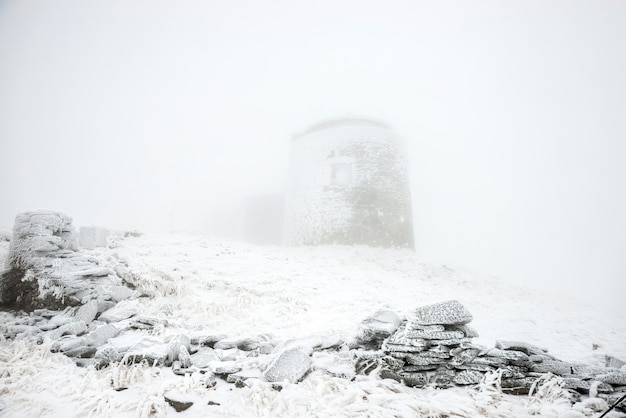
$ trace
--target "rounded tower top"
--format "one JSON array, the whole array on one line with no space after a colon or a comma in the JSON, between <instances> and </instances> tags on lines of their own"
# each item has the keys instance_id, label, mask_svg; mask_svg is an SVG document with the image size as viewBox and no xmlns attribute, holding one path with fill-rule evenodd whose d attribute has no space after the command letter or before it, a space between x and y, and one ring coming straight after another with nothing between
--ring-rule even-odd
<instances>
[{"instance_id":1,"label":"rounded tower top","mask_svg":"<svg viewBox=\"0 0 626 418\"><path fill-rule=\"evenodd\" d=\"M346 117L342 118L336 118L324 120L313 125L303 132L294 136L294 139L311 133L333 128L350 127L366 127L391 130L390 126L384 122L375 119L359 117Z\"/></svg>"}]
</instances>

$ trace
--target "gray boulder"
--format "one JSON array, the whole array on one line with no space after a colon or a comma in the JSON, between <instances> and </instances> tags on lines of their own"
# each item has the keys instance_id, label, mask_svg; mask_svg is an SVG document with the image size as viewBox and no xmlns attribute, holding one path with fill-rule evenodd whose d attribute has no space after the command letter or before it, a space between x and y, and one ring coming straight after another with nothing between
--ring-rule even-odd
<instances>
[{"instance_id":1,"label":"gray boulder","mask_svg":"<svg viewBox=\"0 0 626 418\"><path fill-rule=\"evenodd\" d=\"M282 352L268 367L263 374L265 379L269 382L282 382L286 380L291 383L298 383L305 375L308 372L311 365L311 360L309 356L299 349L289 349Z\"/></svg>"},{"instance_id":2,"label":"gray boulder","mask_svg":"<svg viewBox=\"0 0 626 418\"><path fill-rule=\"evenodd\" d=\"M420 307L416 310L414 319L417 324L422 325L433 325L438 324L449 325L462 325L471 322L473 318L470 312L459 302L455 300L453 300Z\"/></svg>"}]
</instances>

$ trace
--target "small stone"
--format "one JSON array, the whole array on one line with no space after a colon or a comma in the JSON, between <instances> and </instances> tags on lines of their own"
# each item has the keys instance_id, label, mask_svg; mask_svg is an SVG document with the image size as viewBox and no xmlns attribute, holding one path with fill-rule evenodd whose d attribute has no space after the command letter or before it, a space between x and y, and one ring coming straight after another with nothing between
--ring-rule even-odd
<instances>
[{"instance_id":1,"label":"small stone","mask_svg":"<svg viewBox=\"0 0 626 418\"><path fill-rule=\"evenodd\" d=\"M427 376L425 373L413 372L399 372L398 375L401 382L410 387L424 387L427 383Z\"/></svg>"},{"instance_id":2,"label":"small stone","mask_svg":"<svg viewBox=\"0 0 626 418\"><path fill-rule=\"evenodd\" d=\"M246 371L242 371L233 373L228 375L226 379L227 383L236 383L238 380L243 382L249 379L258 379L263 377L261 372L258 370L248 370Z\"/></svg>"},{"instance_id":3,"label":"small stone","mask_svg":"<svg viewBox=\"0 0 626 418\"><path fill-rule=\"evenodd\" d=\"M221 375L227 375L239 372L242 368L242 366L234 361L215 361L210 363L210 367L213 373Z\"/></svg>"},{"instance_id":4,"label":"small stone","mask_svg":"<svg viewBox=\"0 0 626 418\"><path fill-rule=\"evenodd\" d=\"M471 314L462 304L455 300L452 300L421 307L416 310L415 318L415 322L420 325L451 324L466 324L472 321L473 318Z\"/></svg>"},{"instance_id":5,"label":"small stone","mask_svg":"<svg viewBox=\"0 0 626 418\"><path fill-rule=\"evenodd\" d=\"M206 388L211 388L215 386L216 386L217 382L215 376L212 372L208 372L203 374L202 379L201 379Z\"/></svg>"},{"instance_id":6,"label":"small stone","mask_svg":"<svg viewBox=\"0 0 626 418\"><path fill-rule=\"evenodd\" d=\"M268 367L265 371L264 374L265 379L269 382L281 382L285 380L289 381L291 383L296 383L300 381L309 370L311 363L309 356L299 349L289 349L282 352Z\"/></svg>"},{"instance_id":7,"label":"small stone","mask_svg":"<svg viewBox=\"0 0 626 418\"><path fill-rule=\"evenodd\" d=\"M193 404L193 402L184 400L184 396L177 392L171 391L163 395L166 402L174 408L177 412L181 412L186 410L190 408Z\"/></svg>"}]
</instances>

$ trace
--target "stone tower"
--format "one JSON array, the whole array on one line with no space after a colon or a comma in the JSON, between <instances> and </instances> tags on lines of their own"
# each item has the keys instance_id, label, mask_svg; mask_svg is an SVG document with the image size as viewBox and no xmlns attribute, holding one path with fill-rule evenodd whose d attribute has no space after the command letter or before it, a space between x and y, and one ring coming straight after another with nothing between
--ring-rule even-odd
<instances>
[{"instance_id":1,"label":"stone tower","mask_svg":"<svg viewBox=\"0 0 626 418\"><path fill-rule=\"evenodd\" d=\"M295 135L292 142L291 173L286 199L284 240L287 245L360 244L383 247L414 247L411 202L404 145L403 141L383 122L362 118L344 118L325 121L314 125L301 134Z\"/></svg>"}]
</instances>

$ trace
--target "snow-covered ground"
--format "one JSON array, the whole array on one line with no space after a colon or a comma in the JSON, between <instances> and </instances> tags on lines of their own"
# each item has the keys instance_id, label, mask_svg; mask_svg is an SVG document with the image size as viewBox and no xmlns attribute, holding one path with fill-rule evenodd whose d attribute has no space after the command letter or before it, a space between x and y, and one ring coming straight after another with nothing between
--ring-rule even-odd
<instances>
[{"instance_id":1,"label":"snow-covered ground","mask_svg":"<svg viewBox=\"0 0 626 418\"><path fill-rule=\"evenodd\" d=\"M472 324L484 342L497 339L522 340L548 349L551 354L563 360L599 363L605 353L626 360L626 312L609 312L591 300L584 302L517 286L496 279L475 276L422 262L413 251L335 246L292 248L257 246L192 234L150 234L139 237L119 239L113 247L92 250L105 258L126 260L140 287L152 288L154 297L121 303L139 303L142 314L167 317L170 323L163 333L202 329L234 336L260 336L270 339L332 334L351 335L361 320L383 306L405 315L419 306L451 299L460 300L475 316ZM409 388L395 382L359 375L353 382L313 370L303 382L274 390L265 385L237 388L224 382L207 389L193 376L175 377L170 369L119 365L97 370L76 367L68 357L50 352L49 347L20 341L0 342L0 416L14 417L51 416L213 416L317 416L324 417L347 416L434 416L495 416L510 417L537 416L572 417L593 416L580 402L573 409L558 389L533 397L503 395L485 382L480 388L438 390ZM189 410L179 413L163 402L163 391L174 389L195 402ZM8 242L0 243L0 258L6 257ZM114 389L129 386L124 391Z\"/></svg>"}]
</instances>

